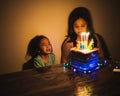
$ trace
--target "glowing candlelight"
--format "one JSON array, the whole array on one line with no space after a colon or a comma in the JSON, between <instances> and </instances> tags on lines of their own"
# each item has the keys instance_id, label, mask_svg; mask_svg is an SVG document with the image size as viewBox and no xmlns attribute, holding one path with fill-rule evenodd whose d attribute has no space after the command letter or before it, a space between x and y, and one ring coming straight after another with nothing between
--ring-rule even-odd
<instances>
[{"instance_id":1,"label":"glowing candlelight","mask_svg":"<svg viewBox=\"0 0 120 96\"><path fill-rule=\"evenodd\" d=\"M86 32L83 32L83 41L85 41L85 36Z\"/></svg>"},{"instance_id":2,"label":"glowing candlelight","mask_svg":"<svg viewBox=\"0 0 120 96\"><path fill-rule=\"evenodd\" d=\"M82 32L80 35L81 39L80 42L81 40L80 45L80 47L83 51L83 49L87 49L88 45L88 40L90 33L88 32Z\"/></svg>"},{"instance_id":3,"label":"glowing candlelight","mask_svg":"<svg viewBox=\"0 0 120 96\"><path fill-rule=\"evenodd\" d=\"M89 32L87 32L86 35L86 48L87 50L88 42Z\"/></svg>"},{"instance_id":4,"label":"glowing candlelight","mask_svg":"<svg viewBox=\"0 0 120 96\"><path fill-rule=\"evenodd\" d=\"M86 41L88 41L89 33L88 31L86 34Z\"/></svg>"},{"instance_id":5,"label":"glowing candlelight","mask_svg":"<svg viewBox=\"0 0 120 96\"><path fill-rule=\"evenodd\" d=\"M81 33L81 43L83 40L83 33Z\"/></svg>"},{"instance_id":6,"label":"glowing candlelight","mask_svg":"<svg viewBox=\"0 0 120 96\"><path fill-rule=\"evenodd\" d=\"M82 41L82 32L80 35L80 41Z\"/></svg>"}]
</instances>

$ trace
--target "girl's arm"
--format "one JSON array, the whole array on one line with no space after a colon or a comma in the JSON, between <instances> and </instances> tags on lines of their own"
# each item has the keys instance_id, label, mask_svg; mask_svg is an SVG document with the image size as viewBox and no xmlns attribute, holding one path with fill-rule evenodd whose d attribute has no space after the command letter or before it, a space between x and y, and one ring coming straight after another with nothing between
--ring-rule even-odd
<instances>
[{"instance_id":1,"label":"girl's arm","mask_svg":"<svg viewBox=\"0 0 120 96\"><path fill-rule=\"evenodd\" d=\"M99 48L99 52L98 50L99 56L100 58L104 58L104 52L102 46L103 48L102 43L98 35L96 33L95 36L97 40L97 48Z\"/></svg>"},{"instance_id":2,"label":"girl's arm","mask_svg":"<svg viewBox=\"0 0 120 96\"><path fill-rule=\"evenodd\" d=\"M73 43L71 42L67 42L69 41L69 37L68 40L67 38L63 44L62 48L61 52L62 50L61 55L61 63L63 64L64 63L68 63L69 62L69 58L70 50L73 46Z\"/></svg>"}]
</instances>

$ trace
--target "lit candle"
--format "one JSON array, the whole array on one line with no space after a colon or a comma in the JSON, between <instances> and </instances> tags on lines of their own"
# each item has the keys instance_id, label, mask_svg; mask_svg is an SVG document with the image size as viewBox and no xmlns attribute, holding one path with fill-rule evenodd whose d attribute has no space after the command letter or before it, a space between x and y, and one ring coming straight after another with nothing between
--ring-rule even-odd
<instances>
[{"instance_id":1,"label":"lit candle","mask_svg":"<svg viewBox=\"0 0 120 96\"><path fill-rule=\"evenodd\" d=\"M88 46L88 40L89 32L87 32L86 35L86 50Z\"/></svg>"},{"instance_id":2,"label":"lit candle","mask_svg":"<svg viewBox=\"0 0 120 96\"><path fill-rule=\"evenodd\" d=\"M83 31L81 34L81 39L80 46L81 50L84 50L84 45L85 33Z\"/></svg>"},{"instance_id":3,"label":"lit candle","mask_svg":"<svg viewBox=\"0 0 120 96\"><path fill-rule=\"evenodd\" d=\"M83 32L83 39L84 37L83 41L85 41L85 36L86 32Z\"/></svg>"},{"instance_id":4,"label":"lit candle","mask_svg":"<svg viewBox=\"0 0 120 96\"><path fill-rule=\"evenodd\" d=\"M89 33L88 31L86 34L86 41L88 41Z\"/></svg>"},{"instance_id":5,"label":"lit candle","mask_svg":"<svg viewBox=\"0 0 120 96\"><path fill-rule=\"evenodd\" d=\"M81 43L83 40L83 33L81 33Z\"/></svg>"}]
</instances>

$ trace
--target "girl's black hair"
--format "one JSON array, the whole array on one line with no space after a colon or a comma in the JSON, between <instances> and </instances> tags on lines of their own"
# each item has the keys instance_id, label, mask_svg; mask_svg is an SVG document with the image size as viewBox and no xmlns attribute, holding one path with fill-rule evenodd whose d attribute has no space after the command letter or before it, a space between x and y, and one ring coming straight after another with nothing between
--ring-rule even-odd
<instances>
[{"instance_id":1,"label":"girl's black hair","mask_svg":"<svg viewBox=\"0 0 120 96\"><path fill-rule=\"evenodd\" d=\"M27 48L26 57L29 56L31 56L31 58L35 58L40 52L40 50L41 50L39 46L40 46L40 41L45 38L49 40L46 36L42 35L38 36L39 35L36 36L30 40L30 41Z\"/></svg>"},{"instance_id":2,"label":"girl's black hair","mask_svg":"<svg viewBox=\"0 0 120 96\"><path fill-rule=\"evenodd\" d=\"M76 41L77 37L76 33L74 32L74 28L73 27L74 23L77 19L82 18L87 22L87 31L91 32L90 33L90 38L93 38L94 39L95 47L97 42L97 41L94 36L93 33L94 35L94 31L93 24L90 12L87 8L83 7L78 7L74 9L70 14L68 18L68 32L67 37L70 37L70 42L73 42L74 46L76 45Z\"/></svg>"}]
</instances>

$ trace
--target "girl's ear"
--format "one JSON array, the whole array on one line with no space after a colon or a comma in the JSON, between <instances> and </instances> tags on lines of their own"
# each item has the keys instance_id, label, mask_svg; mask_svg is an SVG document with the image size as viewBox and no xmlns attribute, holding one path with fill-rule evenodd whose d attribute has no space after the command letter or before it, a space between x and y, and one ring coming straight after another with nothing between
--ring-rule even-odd
<instances>
[{"instance_id":1,"label":"girl's ear","mask_svg":"<svg viewBox=\"0 0 120 96\"><path fill-rule=\"evenodd\" d=\"M43 51L40 49L36 50L37 53L39 54Z\"/></svg>"}]
</instances>

